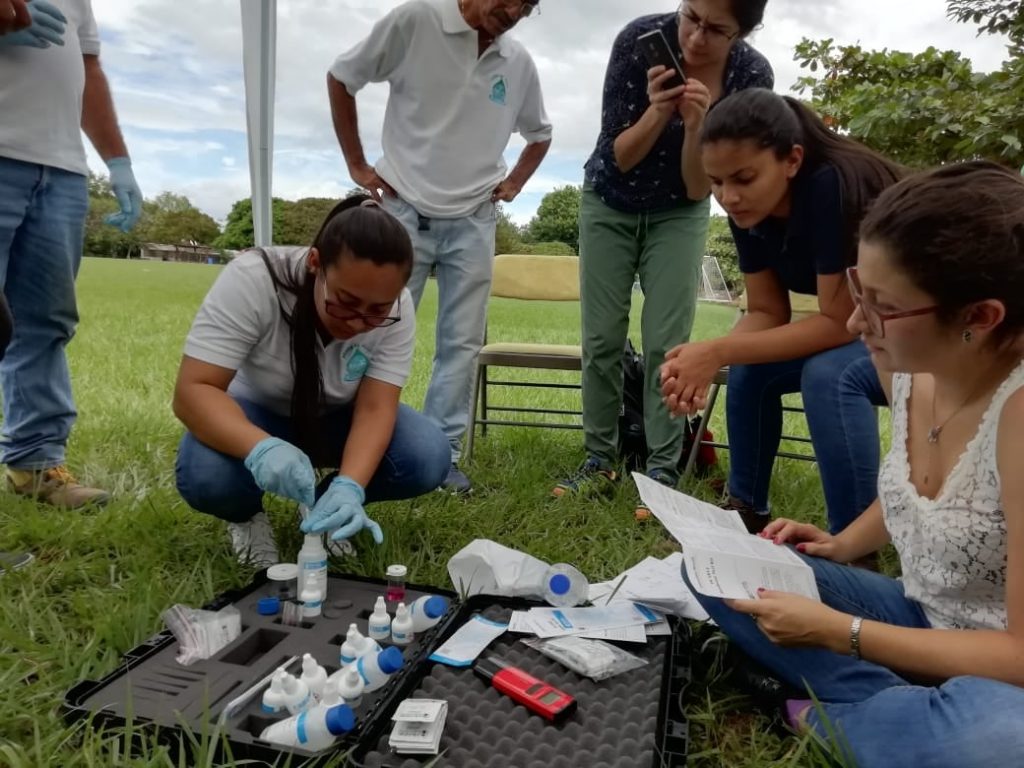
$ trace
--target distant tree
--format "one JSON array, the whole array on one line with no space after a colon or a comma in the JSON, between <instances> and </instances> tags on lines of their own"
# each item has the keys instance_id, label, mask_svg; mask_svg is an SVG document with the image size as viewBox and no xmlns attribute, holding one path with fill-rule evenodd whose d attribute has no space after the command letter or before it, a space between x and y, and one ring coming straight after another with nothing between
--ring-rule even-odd
<instances>
[{"instance_id":1,"label":"distant tree","mask_svg":"<svg viewBox=\"0 0 1024 768\"><path fill-rule=\"evenodd\" d=\"M274 244L287 245L309 245L329 212L339 201L331 198L304 198L294 202L274 197L272 202L273 228L272 239ZM251 198L245 198L235 202L227 218L223 232L215 242L215 246L224 249L242 250L254 246L254 231Z\"/></svg>"},{"instance_id":2,"label":"distant tree","mask_svg":"<svg viewBox=\"0 0 1024 768\"><path fill-rule=\"evenodd\" d=\"M495 250L496 254L509 253L521 253L521 236L519 228L512 220L504 206L498 204L496 208L496 237Z\"/></svg>"},{"instance_id":3,"label":"distant tree","mask_svg":"<svg viewBox=\"0 0 1024 768\"><path fill-rule=\"evenodd\" d=\"M581 192L581 187L572 185L557 188L543 197L536 214L527 226L528 239L535 242L558 241L567 244L574 253L578 252L579 231L578 222Z\"/></svg>"},{"instance_id":4,"label":"distant tree","mask_svg":"<svg viewBox=\"0 0 1024 768\"><path fill-rule=\"evenodd\" d=\"M156 196L151 202L156 209L162 212L169 213L183 213L193 208L192 204L186 196L166 191Z\"/></svg>"},{"instance_id":5,"label":"distant tree","mask_svg":"<svg viewBox=\"0 0 1024 768\"><path fill-rule=\"evenodd\" d=\"M222 233L214 242L214 247L231 250L243 250L254 246L254 230L251 198L245 198L235 202L228 215Z\"/></svg>"},{"instance_id":6,"label":"distant tree","mask_svg":"<svg viewBox=\"0 0 1024 768\"><path fill-rule=\"evenodd\" d=\"M162 192L151 200L145 201L143 208L143 215L134 231L142 242L173 244L193 242L204 245L211 245L220 236L220 227L214 219L194 206L186 196L168 192Z\"/></svg>"},{"instance_id":7,"label":"distant tree","mask_svg":"<svg viewBox=\"0 0 1024 768\"><path fill-rule=\"evenodd\" d=\"M150 216L148 225L141 231L147 242L174 244L183 243L197 243L203 245L212 245L220 236L220 228L213 218L189 204L187 209L176 212L157 210Z\"/></svg>"},{"instance_id":8,"label":"distant tree","mask_svg":"<svg viewBox=\"0 0 1024 768\"><path fill-rule=\"evenodd\" d=\"M89 204L84 234L83 253L90 256L124 258L137 251L142 241L138 226L131 232L125 233L104 223L106 216L121 210L113 194L108 178L89 172L87 186ZM147 207L144 203L143 218L145 217ZM140 219L140 226L145 222Z\"/></svg>"},{"instance_id":9,"label":"distant tree","mask_svg":"<svg viewBox=\"0 0 1024 768\"><path fill-rule=\"evenodd\" d=\"M296 201L281 201L280 227L275 223L273 238L275 243L294 245L307 245L311 243L327 215L337 204L338 200L327 198L304 198Z\"/></svg>"},{"instance_id":10,"label":"distant tree","mask_svg":"<svg viewBox=\"0 0 1024 768\"><path fill-rule=\"evenodd\" d=\"M989 73L974 72L970 60L955 51L939 51L932 47L919 54L885 50L869 51L857 46L836 46L832 39L817 41L803 39L796 49L795 59L812 75L801 78L796 88L799 93L809 92L816 108L834 129L846 132L883 153L912 166L930 166L953 161L978 158L988 158L1018 168L1024 161L1024 111L1019 107L1024 101L1024 9L1018 0L948 0L948 15L956 21L979 24L979 33L1007 35L1008 58L999 70Z\"/></svg>"}]
</instances>

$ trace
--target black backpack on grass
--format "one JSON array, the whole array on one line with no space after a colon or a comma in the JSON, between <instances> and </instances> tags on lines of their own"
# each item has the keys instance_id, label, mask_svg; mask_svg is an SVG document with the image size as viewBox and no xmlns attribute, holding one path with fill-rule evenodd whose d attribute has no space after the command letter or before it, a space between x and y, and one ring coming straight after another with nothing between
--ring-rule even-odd
<instances>
[{"instance_id":1,"label":"black backpack on grass","mask_svg":"<svg viewBox=\"0 0 1024 768\"><path fill-rule=\"evenodd\" d=\"M643 355L638 352L627 337L623 354L623 394L619 417L618 453L626 472L645 471L648 454L644 422L644 392L645 376ZM683 419L680 422L684 431L684 442L678 468L680 474L685 468L686 458L689 454L699 421L699 416L691 420ZM714 447L704 446L698 455L694 471L702 476L717 460ZM712 440L713 436L708 429L705 434L705 440Z\"/></svg>"},{"instance_id":2,"label":"black backpack on grass","mask_svg":"<svg viewBox=\"0 0 1024 768\"><path fill-rule=\"evenodd\" d=\"M645 470L648 453L643 415L644 385L645 378L643 357L633 346L631 340L627 338L623 354L623 398L620 407L618 430L618 451L626 472Z\"/></svg>"}]
</instances>

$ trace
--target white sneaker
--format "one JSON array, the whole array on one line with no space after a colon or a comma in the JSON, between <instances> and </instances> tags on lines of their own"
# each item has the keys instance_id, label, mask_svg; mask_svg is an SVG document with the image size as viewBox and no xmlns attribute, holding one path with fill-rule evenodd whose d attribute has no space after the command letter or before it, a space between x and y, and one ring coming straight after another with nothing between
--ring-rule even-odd
<instances>
[{"instance_id":1,"label":"white sneaker","mask_svg":"<svg viewBox=\"0 0 1024 768\"><path fill-rule=\"evenodd\" d=\"M356 549L350 540L346 539L335 541L327 537L326 544L326 548L329 555L337 558L356 557Z\"/></svg>"},{"instance_id":2,"label":"white sneaker","mask_svg":"<svg viewBox=\"0 0 1024 768\"><path fill-rule=\"evenodd\" d=\"M356 550L353 544L348 540L344 540L334 541L328 536L325 541L325 547L329 555L339 558L352 557L356 557ZM309 508L304 505L298 505L297 514L300 524L304 522L309 513Z\"/></svg>"},{"instance_id":3,"label":"white sneaker","mask_svg":"<svg viewBox=\"0 0 1024 768\"><path fill-rule=\"evenodd\" d=\"M228 529L234 550L240 562L249 564L262 568L279 562L279 555L270 521L265 512L260 512L244 523L228 523Z\"/></svg>"}]
</instances>

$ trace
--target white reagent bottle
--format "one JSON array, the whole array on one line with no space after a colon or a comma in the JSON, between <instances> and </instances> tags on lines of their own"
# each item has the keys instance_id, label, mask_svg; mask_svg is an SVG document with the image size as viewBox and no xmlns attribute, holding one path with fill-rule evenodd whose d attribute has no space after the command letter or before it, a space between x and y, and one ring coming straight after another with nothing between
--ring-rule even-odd
<instances>
[{"instance_id":1,"label":"white reagent bottle","mask_svg":"<svg viewBox=\"0 0 1024 768\"><path fill-rule=\"evenodd\" d=\"M357 669L353 666L343 671L333 687L347 704L354 709L358 707L361 703L365 685Z\"/></svg>"},{"instance_id":2,"label":"white reagent bottle","mask_svg":"<svg viewBox=\"0 0 1024 768\"><path fill-rule=\"evenodd\" d=\"M322 534L307 534L297 557L298 573L298 590L301 600L301 594L306 588L319 589L322 601L326 599L328 578L327 563L327 551L324 546Z\"/></svg>"},{"instance_id":3,"label":"white reagent bottle","mask_svg":"<svg viewBox=\"0 0 1024 768\"><path fill-rule=\"evenodd\" d=\"M408 610L404 602L400 602L396 610L396 614L391 626L391 632L392 642L396 645L408 645L414 640L413 623Z\"/></svg>"},{"instance_id":4,"label":"white reagent bottle","mask_svg":"<svg viewBox=\"0 0 1024 768\"><path fill-rule=\"evenodd\" d=\"M298 747L314 752L320 752L334 744L338 737L352 730L355 724L355 717L350 707L342 704L330 708L319 707L271 725L264 729L260 735L261 740L288 747Z\"/></svg>"},{"instance_id":5,"label":"white reagent bottle","mask_svg":"<svg viewBox=\"0 0 1024 768\"><path fill-rule=\"evenodd\" d=\"M378 596L373 611L368 620L368 637L377 641L386 641L390 638L391 624L391 620L390 616L387 612L385 598L382 596Z\"/></svg>"},{"instance_id":6,"label":"white reagent bottle","mask_svg":"<svg viewBox=\"0 0 1024 768\"><path fill-rule=\"evenodd\" d=\"M284 703L287 710L290 714L294 715L308 708L312 703L308 687L304 682L289 673L285 672L283 680L283 687L285 694Z\"/></svg>"},{"instance_id":7,"label":"white reagent bottle","mask_svg":"<svg viewBox=\"0 0 1024 768\"><path fill-rule=\"evenodd\" d=\"M342 666L350 664L358 658L363 647L366 639L359 630L356 623L350 623L345 640L340 647L340 662Z\"/></svg>"},{"instance_id":8,"label":"white reagent bottle","mask_svg":"<svg viewBox=\"0 0 1024 768\"><path fill-rule=\"evenodd\" d=\"M316 618L322 614L323 596L321 590L308 586L301 591L300 600L302 604L302 616L305 618Z\"/></svg>"},{"instance_id":9,"label":"white reagent bottle","mask_svg":"<svg viewBox=\"0 0 1024 768\"><path fill-rule=\"evenodd\" d=\"M440 596L424 595L408 606L409 615L411 619L413 632L423 632L436 625L448 610L448 602L445 598Z\"/></svg>"},{"instance_id":10,"label":"white reagent bottle","mask_svg":"<svg viewBox=\"0 0 1024 768\"><path fill-rule=\"evenodd\" d=\"M400 649L396 647L390 647L375 655L371 654L358 659L354 666L363 680L364 686L364 694L372 692L384 686L392 675L400 670L404 664L404 658Z\"/></svg>"},{"instance_id":11,"label":"white reagent bottle","mask_svg":"<svg viewBox=\"0 0 1024 768\"><path fill-rule=\"evenodd\" d=\"M269 686L263 695L261 707L263 712L270 714L279 714L285 712L285 704L286 696L284 688L284 680L285 670L279 670L273 677Z\"/></svg>"},{"instance_id":12,"label":"white reagent bottle","mask_svg":"<svg viewBox=\"0 0 1024 768\"><path fill-rule=\"evenodd\" d=\"M326 670L321 666L311 654L307 653L303 655L302 664L302 672L300 680L305 683L314 701L318 702L322 699L325 686L328 678Z\"/></svg>"}]
</instances>

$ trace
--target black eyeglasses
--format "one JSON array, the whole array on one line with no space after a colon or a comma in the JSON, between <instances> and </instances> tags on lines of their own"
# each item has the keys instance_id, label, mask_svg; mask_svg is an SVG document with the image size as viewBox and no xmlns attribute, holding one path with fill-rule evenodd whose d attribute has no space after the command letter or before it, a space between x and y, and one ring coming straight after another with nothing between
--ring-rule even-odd
<instances>
[{"instance_id":1,"label":"black eyeglasses","mask_svg":"<svg viewBox=\"0 0 1024 768\"><path fill-rule=\"evenodd\" d=\"M399 316L387 316L369 315L358 312L328 298L328 292L325 277L321 271L318 275L318 279L322 278L324 308L326 313L334 319L350 322L357 320L370 327L379 328L393 325L401 320L400 309L401 305L399 301Z\"/></svg>"},{"instance_id":2,"label":"black eyeglasses","mask_svg":"<svg viewBox=\"0 0 1024 768\"><path fill-rule=\"evenodd\" d=\"M733 40L740 34L739 30L730 33L729 31L717 25L709 24L688 7L685 3L680 8L678 12L681 26L687 27L692 31L697 30L702 31L707 39L722 42L728 42Z\"/></svg>"}]
</instances>

